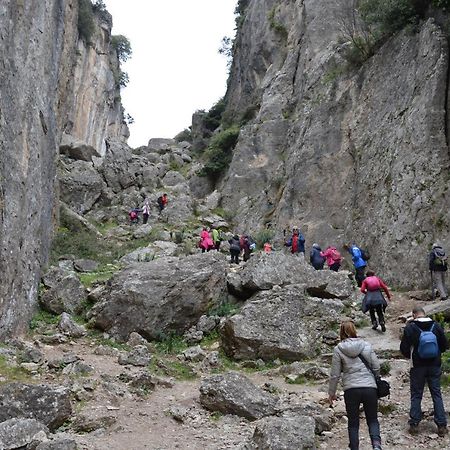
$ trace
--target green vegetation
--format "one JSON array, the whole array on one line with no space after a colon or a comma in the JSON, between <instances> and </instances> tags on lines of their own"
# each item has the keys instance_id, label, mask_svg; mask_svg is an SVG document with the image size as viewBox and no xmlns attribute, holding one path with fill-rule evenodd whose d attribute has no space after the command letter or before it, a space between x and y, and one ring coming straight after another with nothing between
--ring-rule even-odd
<instances>
[{"instance_id":1,"label":"green vegetation","mask_svg":"<svg viewBox=\"0 0 450 450\"><path fill-rule=\"evenodd\" d=\"M55 325L58 323L59 319L59 315L55 315L46 311L39 309L34 315L31 320L29 326L30 330L35 330L41 326L44 325L46 326L51 325Z\"/></svg>"},{"instance_id":2,"label":"green vegetation","mask_svg":"<svg viewBox=\"0 0 450 450\"><path fill-rule=\"evenodd\" d=\"M213 105L203 118L203 122L206 128L211 131L215 131L219 127L221 123L222 116L226 108L226 103L225 98L221 98L217 103Z\"/></svg>"},{"instance_id":3,"label":"green vegetation","mask_svg":"<svg viewBox=\"0 0 450 450\"><path fill-rule=\"evenodd\" d=\"M275 235L275 234L274 230L268 229L267 228L260 231L259 231L253 236L256 243L259 248L263 248L264 244L267 242L272 242Z\"/></svg>"},{"instance_id":4,"label":"green vegetation","mask_svg":"<svg viewBox=\"0 0 450 450\"><path fill-rule=\"evenodd\" d=\"M289 384L299 384L301 385L306 384L308 383L308 379L303 375L298 375L295 379L287 378L286 381Z\"/></svg>"},{"instance_id":5,"label":"green vegetation","mask_svg":"<svg viewBox=\"0 0 450 450\"><path fill-rule=\"evenodd\" d=\"M92 37L95 31L95 27L94 14L92 4L90 0L79 0L79 4L78 21L77 25L80 38L87 44L91 42Z\"/></svg>"},{"instance_id":6,"label":"green vegetation","mask_svg":"<svg viewBox=\"0 0 450 450\"><path fill-rule=\"evenodd\" d=\"M216 177L224 172L228 167L232 159L232 152L238 140L240 130L238 126L233 126L218 133L213 136L207 149L204 154L205 166L200 170L199 175L202 176Z\"/></svg>"},{"instance_id":7,"label":"green vegetation","mask_svg":"<svg viewBox=\"0 0 450 450\"><path fill-rule=\"evenodd\" d=\"M397 410L397 407L392 403L385 403L381 401L380 401L378 405L378 409L381 414L383 415L387 415L391 414Z\"/></svg>"},{"instance_id":8,"label":"green vegetation","mask_svg":"<svg viewBox=\"0 0 450 450\"><path fill-rule=\"evenodd\" d=\"M4 380L0 382L0 384L15 382L30 382L30 376L26 370L19 366L14 366L9 364L7 359L4 355L0 355L0 372L1 376Z\"/></svg>"},{"instance_id":9,"label":"green vegetation","mask_svg":"<svg viewBox=\"0 0 450 450\"><path fill-rule=\"evenodd\" d=\"M276 20L276 6L274 6L269 12L267 17L269 21L270 28L284 40L287 40L288 34L288 32L285 26L280 22Z\"/></svg>"},{"instance_id":10,"label":"green vegetation","mask_svg":"<svg viewBox=\"0 0 450 450\"><path fill-rule=\"evenodd\" d=\"M187 349L189 346L183 338L175 333L172 332L166 335L162 335L159 337L159 341L155 343L155 347L158 352L164 354L169 354L175 355L180 353Z\"/></svg>"},{"instance_id":11,"label":"green vegetation","mask_svg":"<svg viewBox=\"0 0 450 450\"><path fill-rule=\"evenodd\" d=\"M213 330L213 331L204 337L201 342L201 346L204 347L208 348L220 341L220 336L217 330Z\"/></svg>"},{"instance_id":12,"label":"green vegetation","mask_svg":"<svg viewBox=\"0 0 450 450\"><path fill-rule=\"evenodd\" d=\"M81 282L86 288L91 288L94 284L103 283L107 281L117 272L118 268L117 266L113 266L110 270L106 269L100 271L88 273L81 273L78 275Z\"/></svg>"},{"instance_id":13,"label":"green vegetation","mask_svg":"<svg viewBox=\"0 0 450 450\"><path fill-rule=\"evenodd\" d=\"M391 370L391 366L389 361L384 361L380 366L380 375L383 376L387 376L390 374Z\"/></svg>"},{"instance_id":14,"label":"green vegetation","mask_svg":"<svg viewBox=\"0 0 450 450\"><path fill-rule=\"evenodd\" d=\"M126 62L130 58L132 54L132 50L130 42L124 35L113 35L111 38L111 46L115 51L120 62Z\"/></svg>"},{"instance_id":15,"label":"green vegetation","mask_svg":"<svg viewBox=\"0 0 450 450\"><path fill-rule=\"evenodd\" d=\"M368 319L364 318L363 318L355 321L355 325L357 329L359 329L363 328L368 327L370 323Z\"/></svg>"},{"instance_id":16,"label":"green vegetation","mask_svg":"<svg viewBox=\"0 0 450 450\"><path fill-rule=\"evenodd\" d=\"M225 317L230 316L235 314L239 311L239 307L237 304L229 302L228 300L223 300L218 306L213 308L209 310L207 314L210 316L214 316Z\"/></svg>"},{"instance_id":17,"label":"green vegetation","mask_svg":"<svg viewBox=\"0 0 450 450\"><path fill-rule=\"evenodd\" d=\"M173 377L178 380L183 381L188 381L197 378L197 376L190 366L181 362L177 360L169 360L167 359L163 360L157 357L154 357L148 367L149 372L155 375L160 376L169 376Z\"/></svg>"},{"instance_id":18,"label":"green vegetation","mask_svg":"<svg viewBox=\"0 0 450 450\"><path fill-rule=\"evenodd\" d=\"M187 142L192 142L192 133L190 128L186 128L175 136L174 139L175 141L180 142L186 141Z\"/></svg>"}]
</instances>

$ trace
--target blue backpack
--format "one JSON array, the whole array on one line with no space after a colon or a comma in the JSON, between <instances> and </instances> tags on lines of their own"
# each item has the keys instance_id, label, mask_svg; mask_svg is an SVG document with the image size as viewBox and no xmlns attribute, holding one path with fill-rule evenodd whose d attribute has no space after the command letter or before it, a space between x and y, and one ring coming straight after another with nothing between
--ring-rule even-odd
<instances>
[{"instance_id":1,"label":"blue backpack","mask_svg":"<svg viewBox=\"0 0 450 450\"><path fill-rule=\"evenodd\" d=\"M421 359L429 359L437 357L439 354L439 347L437 342L437 338L433 331L435 324L434 322L432 326L429 331L424 331L420 329L417 324L414 324L420 331L419 341L417 350L418 354Z\"/></svg>"}]
</instances>

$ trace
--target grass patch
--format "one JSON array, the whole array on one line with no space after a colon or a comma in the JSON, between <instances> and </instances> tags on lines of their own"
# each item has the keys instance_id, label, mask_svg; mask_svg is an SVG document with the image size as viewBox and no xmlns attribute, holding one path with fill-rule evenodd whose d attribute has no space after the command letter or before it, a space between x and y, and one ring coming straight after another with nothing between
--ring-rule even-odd
<instances>
[{"instance_id":1,"label":"grass patch","mask_svg":"<svg viewBox=\"0 0 450 450\"><path fill-rule=\"evenodd\" d=\"M213 316L226 317L231 316L238 313L240 309L240 307L236 304L232 303L228 301L223 301L217 306L210 309L207 313L208 316Z\"/></svg>"},{"instance_id":2,"label":"grass patch","mask_svg":"<svg viewBox=\"0 0 450 450\"><path fill-rule=\"evenodd\" d=\"M93 339L95 343L95 344L109 347L117 349L121 351L130 351L130 348L126 343L118 342L114 339L108 338L103 337L103 333L100 332L96 330L89 330L89 335L88 333L89 338Z\"/></svg>"},{"instance_id":3,"label":"grass patch","mask_svg":"<svg viewBox=\"0 0 450 450\"><path fill-rule=\"evenodd\" d=\"M196 379L197 375L190 366L177 360L162 359L160 358L154 357L148 367L149 372L155 375L160 376L169 376L174 378L180 381L187 381Z\"/></svg>"},{"instance_id":4,"label":"grass patch","mask_svg":"<svg viewBox=\"0 0 450 450\"><path fill-rule=\"evenodd\" d=\"M3 384L17 381L18 382L30 382L30 375L26 370L19 366L13 366L9 364L7 359L4 355L0 355L0 375L6 380L0 382L0 384Z\"/></svg>"},{"instance_id":5,"label":"grass patch","mask_svg":"<svg viewBox=\"0 0 450 450\"><path fill-rule=\"evenodd\" d=\"M397 409L395 405L391 403L387 403L379 402L378 407L378 411L383 415L387 415L391 414L397 410Z\"/></svg>"},{"instance_id":6,"label":"grass patch","mask_svg":"<svg viewBox=\"0 0 450 450\"><path fill-rule=\"evenodd\" d=\"M383 376L387 376L390 374L391 370L391 365L389 361L384 361L380 366L380 375Z\"/></svg>"},{"instance_id":7,"label":"grass patch","mask_svg":"<svg viewBox=\"0 0 450 450\"><path fill-rule=\"evenodd\" d=\"M298 375L295 379L287 378L286 377L286 382L289 384L299 385L303 385L308 383L308 379L303 375Z\"/></svg>"},{"instance_id":8,"label":"grass patch","mask_svg":"<svg viewBox=\"0 0 450 450\"><path fill-rule=\"evenodd\" d=\"M220 336L218 331L217 330L213 330L213 331L204 337L201 342L201 346L206 348L210 347L220 341Z\"/></svg>"},{"instance_id":9,"label":"grass patch","mask_svg":"<svg viewBox=\"0 0 450 450\"><path fill-rule=\"evenodd\" d=\"M59 321L60 317L59 315L55 315L46 311L39 309L34 315L31 320L29 326L30 330L35 330L41 326L56 325Z\"/></svg>"},{"instance_id":10,"label":"grass patch","mask_svg":"<svg viewBox=\"0 0 450 450\"><path fill-rule=\"evenodd\" d=\"M361 318L363 319L357 319L359 320L355 321L355 325L357 329L368 327L370 324L369 320L365 318Z\"/></svg>"},{"instance_id":11,"label":"grass patch","mask_svg":"<svg viewBox=\"0 0 450 450\"><path fill-rule=\"evenodd\" d=\"M117 271L119 267L114 267L114 269L112 268L107 269L95 272L87 273L81 273L78 275L80 280L84 287L91 288L95 284L103 284L111 278Z\"/></svg>"},{"instance_id":12,"label":"grass patch","mask_svg":"<svg viewBox=\"0 0 450 450\"><path fill-rule=\"evenodd\" d=\"M209 418L210 418L211 422L216 423L223 417L223 414L221 412L217 411L216 411L212 413Z\"/></svg>"},{"instance_id":13,"label":"grass patch","mask_svg":"<svg viewBox=\"0 0 450 450\"><path fill-rule=\"evenodd\" d=\"M212 211L213 214L218 215L228 222L232 222L234 217L234 213L233 212L228 210L221 207L218 207L213 210Z\"/></svg>"},{"instance_id":14,"label":"grass patch","mask_svg":"<svg viewBox=\"0 0 450 450\"><path fill-rule=\"evenodd\" d=\"M159 342L154 343L156 349L159 353L171 355L175 355L180 353L187 349L189 346L183 338L175 333L172 332L166 335L161 335Z\"/></svg>"}]
</instances>

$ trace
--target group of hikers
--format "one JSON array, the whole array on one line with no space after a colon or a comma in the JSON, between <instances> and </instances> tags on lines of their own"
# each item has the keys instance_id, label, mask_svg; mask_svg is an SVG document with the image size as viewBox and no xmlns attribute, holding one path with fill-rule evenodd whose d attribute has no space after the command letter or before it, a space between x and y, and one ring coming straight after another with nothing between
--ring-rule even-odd
<instances>
[{"instance_id":1,"label":"group of hikers","mask_svg":"<svg viewBox=\"0 0 450 450\"><path fill-rule=\"evenodd\" d=\"M150 209L151 211L150 205L148 197L144 202L144 205L141 207L137 206L137 207L130 210L128 215L129 217L130 224L138 224L140 219L138 214L142 213L143 220L143 224L147 224L150 214ZM166 206L168 202L168 196L166 192L157 198L157 205L160 215Z\"/></svg>"}]
</instances>

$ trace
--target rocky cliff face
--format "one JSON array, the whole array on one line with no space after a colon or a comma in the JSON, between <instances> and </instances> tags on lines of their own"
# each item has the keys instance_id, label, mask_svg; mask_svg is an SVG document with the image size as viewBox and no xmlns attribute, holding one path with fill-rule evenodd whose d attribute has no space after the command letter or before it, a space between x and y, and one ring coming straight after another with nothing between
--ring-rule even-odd
<instances>
[{"instance_id":1,"label":"rocky cliff face","mask_svg":"<svg viewBox=\"0 0 450 450\"><path fill-rule=\"evenodd\" d=\"M0 7L0 138L1 150L0 173L1 180L0 199L0 268L2 275L0 286L0 336L6 336L25 329L36 300L41 268L46 264L52 231L55 225L54 214L57 196L56 163L63 126L67 131L67 123L72 122L71 132L97 146L108 135L124 135L120 103L109 104L110 97L103 98L105 90L112 93L111 70L107 71L106 62L102 63L98 72L98 60L103 56L104 61L109 60L110 54L94 56L102 48L96 44L83 52L78 40L77 24L78 0L45 0L37 2L20 1L3 1ZM107 44L109 30L102 29L100 38ZM73 65L76 57L80 57L80 63ZM95 120L88 118L89 114L95 115ZM91 94L97 84L96 95ZM81 55L76 53L77 45Z\"/></svg>"},{"instance_id":2,"label":"rocky cliff face","mask_svg":"<svg viewBox=\"0 0 450 450\"><path fill-rule=\"evenodd\" d=\"M341 1L315 0L280 1L268 0L248 2L238 36L227 96L229 113L236 117L253 107L259 110L256 118L242 129L228 175L222 186L222 206L236 212L242 229L255 230L270 224L279 231L296 223L303 229L310 244L315 241L325 245L353 240L371 249L373 256L371 263L391 282L401 286L414 286L424 283L427 272L427 252L432 241L439 240L450 247L450 217L448 125L447 102L449 54L447 41L442 31L432 20L422 23L417 33L402 32L390 39L376 54L357 69L347 69L342 54L346 47L337 18L342 8Z\"/></svg>"}]
</instances>

